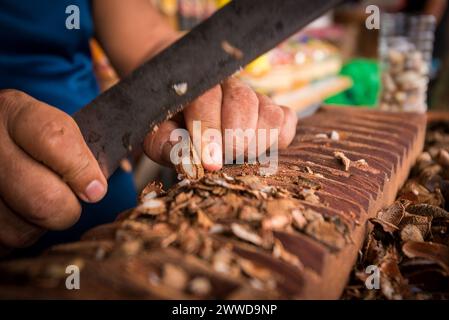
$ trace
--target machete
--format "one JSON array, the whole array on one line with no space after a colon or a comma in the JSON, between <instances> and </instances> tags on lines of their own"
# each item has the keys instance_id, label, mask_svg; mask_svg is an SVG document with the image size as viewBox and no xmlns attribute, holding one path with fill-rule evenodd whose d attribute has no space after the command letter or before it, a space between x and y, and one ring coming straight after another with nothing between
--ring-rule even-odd
<instances>
[{"instance_id":1,"label":"machete","mask_svg":"<svg viewBox=\"0 0 449 320\"><path fill-rule=\"evenodd\" d=\"M114 86L100 95L73 116L76 121L89 147L98 161L107 178L117 169L121 160L142 143L146 134L157 125L183 109L187 104L240 69L259 56L272 48L342 1L343 0L234 0L225 6L166 49L138 68L134 72Z\"/></svg>"}]
</instances>

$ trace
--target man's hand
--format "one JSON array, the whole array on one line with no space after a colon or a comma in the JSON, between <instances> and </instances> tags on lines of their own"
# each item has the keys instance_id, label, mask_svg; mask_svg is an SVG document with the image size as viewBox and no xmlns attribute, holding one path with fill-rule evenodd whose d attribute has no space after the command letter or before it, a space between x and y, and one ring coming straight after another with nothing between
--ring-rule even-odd
<instances>
[{"instance_id":1,"label":"man's hand","mask_svg":"<svg viewBox=\"0 0 449 320\"><path fill-rule=\"evenodd\" d=\"M2 228L0 235L0 251L29 246L39 238L45 230L60 230L70 227L78 220L81 208L78 198L88 202L97 202L106 194L107 182L97 162L85 142L74 120L63 112L18 91L12 90L1 90L0 96L0 224ZM279 132L279 148L286 147L293 139L297 120L295 115L290 109L274 105L269 98L255 93L246 85L235 79L231 78L194 101L183 113L185 125L191 134L193 130L192 124L194 120L200 120L202 125L202 133L209 129L216 129L220 132L225 129L268 129L277 128ZM163 123L156 132L149 134L144 144L145 150L149 156L160 163L169 164L169 156L171 145L168 141L172 130L180 127L180 121L170 120ZM203 166L208 170L217 170L222 167L223 149L221 144L215 144L215 148L210 148L208 140L201 141L203 151L202 159L210 159Z\"/></svg>"},{"instance_id":2,"label":"man's hand","mask_svg":"<svg viewBox=\"0 0 449 320\"><path fill-rule=\"evenodd\" d=\"M184 125L192 135L192 126L193 120L201 120L202 133L209 129L217 129L221 131L228 129L265 129L276 128L280 129L279 140L279 148L286 147L292 140L295 133L296 115L287 108L277 106L267 97L257 94L240 81L231 78L221 85L210 90L183 111L184 121L177 121L173 119L162 124L156 132L147 137L144 146L145 152L154 160L162 164L170 164L169 153L172 146L168 143L171 130ZM120 76L124 77L129 74L145 61L149 59L178 38L179 34L175 31L171 27L148 0L94 0L93 5L93 14L97 39L105 50L112 64ZM203 162L205 169L216 170L222 167L222 146L207 147L210 142L205 139L201 142L202 159L215 160ZM246 150L235 150L242 153Z\"/></svg>"},{"instance_id":3,"label":"man's hand","mask_svg":"<svg viewBox=\"0 0 449 320\"><path fill-rule=\"evenodd\" d=\"M81 207L77 197L87 202L97 202L106 194L107 182L96 160L87 146L74 120L68 115L19 91L11 90L1 90L0 95L0 247L3 251L13 248L25 247L36 241L45 230L59 230L67 228L74 224L79 218Z\"/></svg>"},{"instance_id":4,"label":"man's hand","mask_svg":"<svg viewBox=\"0 0 449 320\"><path fill-rule=\"evenodd\" d=\"M66 114L21 92L3 89L0 93L0 227L0 255L2 250L28 246L37 240L45 230L61 230L73 225L79 218L81 208L78 198L88 202L97 202L106 194L107 182L97 162L87 146L74 120ZM293 139L297 119L295 114L287 108L277 106L267 97L257 94L247 86L235 79L230 79L210 90L184 110L182 123L173 119L162 124L158 131L149 135L144 144L146 153L156 161L168 164L171 145L167 143L172 130L184 124L192 135L194 120L201 120L202 133L209 129L218 129L220 133L225 129L279 129L279 148L286 147ZM170 28L147 0L134 0L129 3L117 0L97 0L92 3L97 37L120 75L124 76L177 38L177 33ZM204 164L205 169L216 170L222 167L223 147L204 139L202 143L202 159L209 158Z\"/></svg>"},{"instance_id":5,"label":"man's hand","mask_svg":"<svg viewBox=\"0 0 449 320\"><path fill-rule=\"evenodd\" d=\"M171 132L184 124L191 136L193 135L193 120L201 121L202 138L201 143L201 155L203 167L208 170L219 170L223 164L223 138L225 129L240 129L244 130L251 129L264 129L268 131L272 129L278 129L278 149L286 148L290 144L294 137L296 129L297 118L294 112L289 108L275 105L268 97L256 93L244 83L234 78L230 78L222 84L211 89L188 106L183 113L184 123L170 119L159 126L158 130L148 135L144 144L144 149L148 156L157 162L165 165L170 164L170 151L173 144L169 142ZM209 129L217 129L220 135L214 139L212 144L207 134L203 134ZM235 143L231 146L224 146L230 148L238 154L247 154L247 143L243 150L235 150L239 144ZM260 155L270 145L259 145L257 150Z\"/></svg>"}]
</instances>

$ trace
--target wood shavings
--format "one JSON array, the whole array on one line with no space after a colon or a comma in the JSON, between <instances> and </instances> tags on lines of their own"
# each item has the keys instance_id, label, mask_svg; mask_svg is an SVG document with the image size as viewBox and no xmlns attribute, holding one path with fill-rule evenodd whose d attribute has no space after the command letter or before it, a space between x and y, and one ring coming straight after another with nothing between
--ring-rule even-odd
<instances>
[{"instance_id":1,"label":"wood shavings","mask_svg":"<svg viewBox=\"0 0 449 320\"><path fill-rule=\"evenodd\" d=\"M315 135L315 138L320 139L328 139L328 135L324 133L319 133Z\"/></svg>"},{"instance_id":2,"label":"wood shavings","mask_svg":"<svg viewBox=\"0 0 449 320\"><path fill-rule=\"evenodd\" d=\"M346 241L344 237L337 229L334 224L329 222L317 219L310 222L305 228L305 232L309 235L333 249L340 250L346 245Z\"/></svg>"},{"instance_id":3,"label":"wood shavings","mask_svg":"<svg viewBox=\"0 0 449 320\"><path fill-rule=\"evenodd\" d=\"M234 235L241 239L254 244L258 246L262 246L263 245L263 241L261 237L256 233L248 228L240 224L236 223L232 223L231 225L231 229Z\"/></svg>"},{"instance_id":4,"label":"wood shavings","mask_svg":"<svg viewBox=\"0 0 449 320\"><path fill-rule=\"evenodd\" d=\"M184 203L190 199L192 198L193 192L194 191L188 191L190 192L180 193L174 197L174 203L177 205L183 204Z\"/></svg>"},{"instance_id":5,"label":"wood shavings","mask_svg":"<svg viewBox=\"0 0 449 320\"><path fill-rule=\"evenodd\" d=\"M306 173L307 173L314 176L318 178L324 178L324 176L322 174L316 173L308 166L306 166L305 169L306 169ZM300 179L300 177L297 178Z\"/></svg>"},{"instance_id":6,"label":"wood shavings","mask_svg":"<svg viewBox=\"0 0 449 320\"><path fill-rule=\"evenodd\" d=\"M302 212L305 218L308 222L319 221L324 221L324 217L319 213L309 208L302 211Z\"/></svg>"},{"instance_id":7,"label":"wood shavings","mask_svg":"<svg viewBox=\"0 0 449 320\"><path fill-rule=\"evenodd\" d=\"M398 194L398 201L379 212L378 218L371 220L381 228L375 228L368 236L367 242L362 254L362 263L355 268L362 274L365 267L372 264L381 266L380 273L381 277L380 290L360 290L358 298L374 299L446 299L449 295L449 288L446 283L449 276L449 251L448 247L449 215L446 210L449 193L444 197L445 187L445 182L449 177L446 165L446 156L445 151L449 146L449 136L446 124L441 131L435 131L431 128L426 137L427 143L426 149L420 154L409 178ZM351 290L348 286L347 293Z\"/></svg>"},{"instance_id":8,"label":"wood shavings","mask_svg":"<svg viewBox=\"0 0 449 320\"><path fill-rule=\"evenodd\" d=\"M237 181L241 182L252 190L260 190L265 186L258 177L254 176L239 176L235 178Z\"/></svg>"},{"instance_id":9,"label":"wood shavings","mask_svg":"<svg viewBox=\"0 0 449 320\"><path fill-rule=\"evenodd\" d=\"M230 228L229 224L215 222L209 230L209 233L212 234L221 234L225 233L230 232ZM213 215L215 213L211 213L209 209L208 211L209 215ZM220 217L219 217L215 220L220 220Z\"/></svg>"},{"instance_id":10,"label":"wood shavings","mask_svg":"<svg viewBox=\"0 0 449 320\"><path fill-rule=\"evenodd\" d=\"M403 244L402 250L407 257L412 258L424 258L428 259L437 263L444 269L447 274L449 274L449 247L445 245L436 243L428 242L422 242L410 241Z\"/></svg>"},{"instance_id":11,"label":"wood shavings","mask_svg":"<svg viewBox=\"0 0 449 320\"><path fill-rule=\"evenodd\" d=\"M418 165L421 170L426 166L430 165L433 162L432 157L429 152L425 151L418 156L418 157L416 161Z\"/></svg>"},{"instance_id":12,"label":"wood shavings","mask_svg":"<svg viewBox=\"0 0 449 320\"><path fill-rule=\"evenodd\" d=\"M163 265L163 266L161 279L163 284L175 289L181 290L182 291L186 289L188 282L188 276L184 270L182 268L172 264L167 263Z\"/></svg>"},{"instance_id":13,"label":"wood shavings","mask_svg":"<svg viewBox=\"0 0 449 320\"><path fill-rule=\"evenodd\" d=\"M234 273L234 275L236 271L232 271L232 265L233 255L230 249L226 247L218 250L214 255L212 259L212 265L214 270L218 272L226 274L230 274Z\"/></svg>"},{"instance_id":14,"label":"wood shavings","mask_svg":"<svg viewBox=\"0 0 449 320\"><path fill-rule=\"evenodd\" d=\"M229 182L232 182L236 180L231 176L230 176L224 172L223 171L222 175L225 180Z\"/></svg>"},{"instance_id":15,"label":"wood shavings","mask_svg":"<svg viewBox=\"0 0 449 320\"><path fill-rule=\"evenodd\" d=\"M324 218L321 214L311 209L296 209L292 211L293 225L299 230L301 230L312 237L334 250L338 250L342 249L346 245L346 241L344 233L340 231L337 227L335 223L327 221Z\"/></svg>"},{"instance_id":16,"label":"wood shavings","mask_svg":"<svg viewBox=\"0 0 449 320\"><path fill-rule=\"evenodd\" d=\"M162 248L166 248L170 246L178 240L178 234L176 233L171 233L171 234L164 238L163 239L160 243L160 245Z\"/></svg>"},{"instance_id":17,"label":"wood shavings","mask_svg":"<svg viewBox=\"0 0 449 320\"><path fill-rule=\"evenodd\" d=\"M368 162L364 159L361 159L351 162L351 166L359 169L360 170L372 173L373 174L379 174L380 171L370 166L369 166Z\"/></svg>"},{"instance_id":18,"label":"wood shavings","mask_svg":"<svg viewBox=\"0 0 449 320\"><path fill-rule=\"evenodd\" d=\"M153 182L153 183L147 185L142 191L139 197L139 200L142 201L146 199L148 200L153 199L159 196L164 194L163 188L161 183L157 183ZM152 194L147 198L145 197L149 194Z\"/></svg>"},{"instance_id":19,"label":"wood shavings","mask_svg":"<svg viewBox=\"0 0 449 320\"><path fill-rule=\"evenodd\" d=\"M387 232L391 234L400 229L399 228L399 227L387 221L385 221L381 219L375 218L371 218L373 219L368 220L372 223L381 227L384 232Z\"/></svg>"},{"instance_id":20,"label":"wood shavings","mask_svg":"<svg viewBox=\"0 0 449 320\"><path fill-rule=\"evenodd\" d=\"M299 258L295 255L287 251L284 247L282 243L282 242L277 239L274 240L273 252L273 256L293 265L302 270L304 267Z\"/></svg>"},{"instance_id":21,"label":"wood shavings","mask_svg":"<svg viewBox=\"0 0 449 320\"><path fill-rule=\"evenodd\" d=\"M152 133L156 133L159 129L159 125L154 125L152 130L151 131Z\"/></svg>"},{"instance_id":22,"label":"wood shavings","mask_svg":"<svg viewBox=\"0 0 449 320\"><path fill-rule=\"evenodd\" d=\"M159 199L151 199L145 201L138 206L135 210L140 213L144 214L153 215L158 215L164 213L166 210L165 202Z\"/></svg>"},{"instance_id":23,"label":"wood shavings","mask_svg":"<svg viewBox=\"0 0 449 320\"><path fill-rule=\"evenodd\" d=\"M435 192L431 192L424 186L414 179L410 179L412 180L407 181L403 188L399 191L399 198L408 200L422 204L426 204L438 206L442 204L444 200L442 194L436 190Z\"/></svg>"},{"instance_id":24,"label":"wood shavings","mask_svg":"<svg viewBox=\"0 0 449 320\"><path fill-rule=\"evenodd\" d=\"M379 265L380 273L380 289L387 299L392 300L401 300L405 298L409 295L409 292L406 281L403 277L398 266L398 260L396 251L393 249L391 249L386 252Z\"/></svg>"},{"instance_id":25,"label":"wood shavings","mask_svg":"<svg viewBox=\"0 0 449 320\"><path fill-rule=\"evenodd\" d=\"M340 136L338 132L339 131L332 130L329 135L325 133L319 133L314 136L317 139L330 139L334 141L338 141L340 140Z\"/></svg>"},{"instance_id":26,"label":"wood shavings","mask_svg":"<svg viewBox=\"0 0 449 320\"><path fill-rule=\"evenodd\" d=\"M351 163L350 159L346 157L344 153L340 151L336 151L335 153L334 151L334 157L339 160L340 160L344 167L344 171L349 171L349 170Z\"/></svg>"},{"instance_id":27,"label":"wood shavings","mask_svg":"<svg viewBox=\"0 0 449 320\"><path fill-rule=\"evenodd\" d=\"M428 216L434 218L440 218L449 219L449 212L439 207L433 205L427 204L412 204L407 207L407 212L412 214L424 216Z\"/></svg>"},{"instance_id":28,"label":"wood shavings","mask_svg":"<svg viewBox=\"0 0 449 320\"><path fill-rule=\"evenodd\" d=\"M182 180L178 183L178 187L182 187L181 188L189 185L190 184L190 180L188 179L184 179Z\"/></svg>"},{"instance_id":29,"label":"wood shavings","mask_svg":"<svg viewBox=\"0 0 449 320\"><path fill-rule=\"evenodd\" d=\"M287 226L291 224L291 215L280 210L277 214L265 217L262 221L262 229L267 230L282 230L286 228Z\"/></svg>"},{"instance_id":30,"label":"wood shavings","mask_svg":"<svg viewBox=\"0 0 449 320\"><path fill-rule=\"evenodd\" d=\"M368 165L368 164L365 159L360 159L354 162L355 167L356 166L361 167L367 167Z\"/></svg>"},{"instance_id":31,"label":"wood shavings","mask_svg":"<svg viewBox=\"0 0 449 320\"><path fill-rule=\"evenodd\" d=\"M330 139L335 141L339 141L340 140L340 136L338 132L334 130L332 130L330 135Z\"/></svg>"},{"instance_id":32,"label":"wood shavings","mask_svg":"<svg viewBox=\"0 0 449 320\"><path fill-rule=\"evenodd\" d=\"M185 95L188 89L188 84L186 82L182 82L173 85L173 89L175 90L176 94L180 96Z\"/></svg>"},{"instance_id":33,"label":"wood shavings","mask_svg":"<svg viewBox=\"0 0 449 320\"><path fill-rule=\"evenodd\" d=\"M261 267L257 265L253 262L247 259L239 258L237 261L239 265L246 274L250 276L263 282L269 281L272 280L272 273L266 268Z\"/></svg>"},{"instance_id":34,"label":"wood shavings","mask_svg":"<svg viewBox=\"0 0 449 320\"><path fill-rule=\"evenodd\" d=\"M440 149L439 151L436 159L438 163L444 167L448 168L449 166L449 153L444 149Z\"/></svg>"},{"instance_id":35,"label":"wood shavings","mask_svg":"<svg viewBox=\"0 0 449 320\"><path fill-rule=\"evenodd\" d=\"M321 185L318 183L310 179L299 176L297 179L296 184L302 188L307 189L317 190L321 188Z\"/></svg>"},{"instance_id":36,"label":"wood shavings","mask_svg":"<svg viewBox=\"0 0 449 320\"><path fill-rule=\"evenodd\" d=\"M394 204L382 210L378 213L378 218L382 220L392 224L396 226L398 226L400 223L405 214L405 208L404 206L401 202L397 201Z\"/></svg>"},{"instance_id":37,"label":"wood shavings","mask_svg":"<svg viewBox=\"0 0 449 320\"><path fill-rule=\"evenodd\" d=\"M204 169L201 163L201 160L198 155L191 141L190 140L189 155L181 159L180 163L175 166L178 173L184 178L191 180L196 180L201 179L204 175Z\"/></svg>"},{"instance_id":38,"label":"wood shavings","mask_svg":"<svg viewBox=\"0 0 449 320\"><path fill-rule=\"evenodd\" d=\"M400 232L400 236L402 241L406 242L407 241L412 241L423 242L424 240L423 236L419 228L416 226L412 224L408 224L404 226Z\"/></svg>"},{"instance_id":39,"label":"wood shavings","mask_svg":"<svg viewBox=\"0 0 449 320\"><path fill-rule=\"evenodd\" d=\"M212 286L208 278L202 277L196 277L189 282L189 291L197 295L202 296L206 296L211 292L212 288Z\"/></svg>"},{"instance_id":40,"label":"wood shavings","mask_svg":"<svg viewBox=\"0 0 449 320\"><path fill-rule=\"evenodd\" d=\"M121 245L117 252L114 252L113 255L118 256L133 256L138 254L142 249L143 244L142 241L138 240L130 240L132 241L127 241L121 244Z\"/></svg>"},{"instance_id":41,"label":"wood shavings","mask_svg":"<svg viewBox=\"0 0 449 320\"><path fill-rule=\"evenodd\" d=\"M276 282L274 281L272 273L266 268L262 267L251 261L247 259L240 258L236 260L240 267L245 274L252 278L250 281L253 286L261 290L268 289L266 288L274 289L276 286Z\"/></svg>"},{"instance_id":42,"label":"wood shavings","mask_svg":"<svg viewBox=\"0 0 449 320\"><path fill-rule=\"evenodd\" d=\"M201 209L197 211L198 220L198 224L202 227L206 229L210 229L214 224L214 223L203 210L201 210Z\"/></svg>"},{"instance_id":43,"label":"wood shavings","mask_svg":"<svg viewBox=\"0 0 449 320\"><path fill-rule=\"evenodd\" d=\"M295 202L290 199L274 199L267 201L265 205L268 215L272 215L272 216L276 215L280 212L282 213L286 213L290 212L290 210L296 207L296 206Z\"/></svg>"},{"instance_id":44,"label":"wood shavings","mask_svg":"<svg viewBox=\"0 0 449 320\"><path fill-rule=\"evenodd\" d=\"M302 189L299 193L303 198L304 200L313 204L319 204L320 202L319 196L315 194L315 190L313 189Z\"/></svg>"},{"instance_id":45,"label":"wood shavings","mask_svg":"<svg viewBox=\"0 0 449 320\"><path fill-rule=\"evenodd\" d=\"M151 191L149 192L143 196L142 195L142 200L143 202L150 201L158 197L158 195L156 191Z\"/></svg>"},{"instance_id":46,"label":"wood shavings","mask_svg":"<svg viewBox=\"0 0 449 320\"><path fill-rule=\"evenodd\" d=\"M415 215L407 213L406 214L399 225L400 229L409 224L411 224L417 227L420 231L424 239L430 231L431 227L432 217Z\"/></svg>"},{"instance_id":47,"label":"wood shavings","mask_svg":"<svg viewBox=\"0 0 449 320\"><path fill-rule=\"evenodd\" d=\"M243 57L243 52L239 49L229 43L229 42L225 40L221 42L221 46L224 51L235 59L237 60L241 60Z\"/></svg>"},{"instance_id":48,"label":"wood shavings","mask_svg":"<svg viewBox=\"0 0 449 320\"><path fill-rule=\"evenodd\" d=\"M297 209L295 209L292 211L293 223L299 230L303 230L307 223L307 220L301 210Z\"/></svg>"},{"instance_id":49,"label":"wood shavings","mask_svg":"<svg viewBox=\"0 0 449 320\"><path fill-rule=\"evenodd\" d=\"M252 222L256 221L260 221L262 220L264 215L261 213L255 208L254 207L245 205L240 209L239 218L245 221L249 221Z\"/></svg>"}]
</instances>

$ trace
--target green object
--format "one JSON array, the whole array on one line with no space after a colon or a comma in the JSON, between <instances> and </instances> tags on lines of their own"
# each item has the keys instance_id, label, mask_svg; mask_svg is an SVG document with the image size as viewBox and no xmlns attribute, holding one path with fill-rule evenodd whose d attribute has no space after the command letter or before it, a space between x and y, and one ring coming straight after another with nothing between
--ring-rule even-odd
<instances>
[{"instance_id":1,"label":"green object","mask_svg":"<svg viewBox=\"0 0 449 320\"><path fill-rule=\"evenodd\" d=\"M325 100L325 103L340 105L368 106L373 107L377 105L378 99L378 95L380 88L379 64L374 60L362 59L353 59L344 65L340 71L340 75L349 76L353 81L353 86L346 90Z\"/></svg>"}]
</instances>

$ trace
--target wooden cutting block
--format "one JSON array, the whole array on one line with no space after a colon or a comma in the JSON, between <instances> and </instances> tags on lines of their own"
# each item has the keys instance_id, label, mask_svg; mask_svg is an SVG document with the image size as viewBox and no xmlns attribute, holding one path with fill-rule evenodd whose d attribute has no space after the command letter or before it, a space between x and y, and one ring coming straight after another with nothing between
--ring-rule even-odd
<instances>
[{"instance_id":1,"label":"wooden cutting block","mask_svg":"<svg viewBox=\"0 0 449 320\"><path fill-rule=\"evenodd\" d=\"M280 173L293 165L300 169L309 168L311 172L323 175L324 179L320 178L322 197L327 203L327 207L336 211L339 216L357 222L351 225L351 236L352 242L337 252L333 252L324 247L310 247L311 237L296 237L289 246L300 258L304 265L304 290L295 297L309 299L335 299L339 297L344 287L363 241L367 219L376 215L379 210L393 202L400 187L405 181L412 166L424 145L426 122L426 115L383 112L364 109L329 107L322 108L318 113L299 122L297 134L291 146L280 154ZM341 164L332 154L340 150L353 162L363 159L375 170L366 170L351 166L347 172L343 170ZM339 140L330 139L333 131L338 132ZM271 185L279 185L279 182L271 181ZM291 171L285 171L292 175Z\"/></svg>"},{"instance_id":2,"label":"wooden cutting block","mask_svg":"<svg viewBox=\"0 0 449 320\"><path fill-rule=\"evenodd\" d=\"M122 214L116 222L97 227L87 232L79 242L55 246L40 257L0 263L0 298L93 298L186 299L207 298L230 299L275 299L279 298L312 299L335 299L339 297L346 283L364 238L367 219L375 216L378 211L394 201L396 193L407 177L410 169L423 146L426 122L425 115L409 113L389 113L364 109L323 107L316 114L299 121L296 137L289 148L280 152L277 174L261 177L258 165L240 165L226 166L221 173L209 174L197 181L184 180L165 192L153 183L144 190L138 207ZM82 290L67 291L65 287L65 266L72 263L81 266Z\"/></svg>"},{"instance_id":3,"label":"wooden cutting block","mask_svg":"<svg viewBox=\"0 0 449 320\"><path fill-rule=\"evenodd\" d=\"M302 149L308 149L303 143L310 139L317 149L333 148L343 151L347 157L354 161L363 158L369 163L376 163L378 172L372 174L380 179L375 179L353 169L348 170L352 174L345 183L349 186L354 184L352 180L356 177L378 183L378 189L373 193L364 213L360 214L358 224L353 228L351 236L353 244L347 246L336 254L324 254L322 271L319 278L308 277L302 298L335 299L339 297L344 287L352 267L356 261L357 253L364 239L366 222L368 218L375 216L379 210L393 202L400 187L405 181L411 168L422 149L424 144L426 121L425 115L371 111L364 109L325 107L315 115L301 121L298 126L300 134L297 135L293 144L286 152L289 156L289 160L291 154L300 154ZM321 143L311 136L323 130L328 134L333 130L339 133L340 139L335 142L324 139ZM357 202L356 197L352 191L347 187L343 189L347 196ZM320 163L318 156L312 163ZM331 181L336 177L329 177Z\"/></svg>"}]
</instances>

